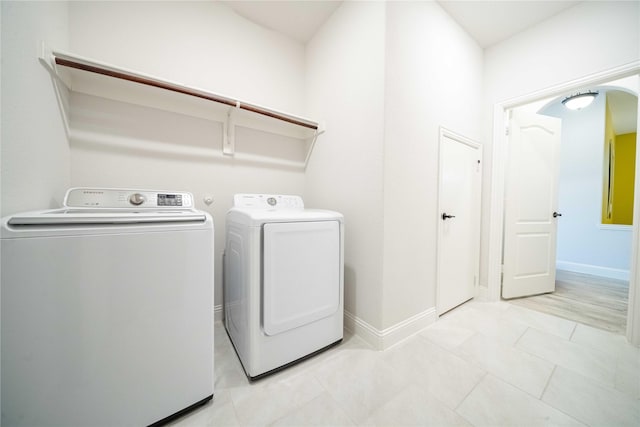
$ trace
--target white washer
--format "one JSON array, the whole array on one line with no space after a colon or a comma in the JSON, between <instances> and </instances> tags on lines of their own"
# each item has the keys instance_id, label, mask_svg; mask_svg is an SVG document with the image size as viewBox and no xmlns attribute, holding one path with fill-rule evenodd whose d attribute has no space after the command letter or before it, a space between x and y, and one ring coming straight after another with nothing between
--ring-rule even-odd
<instances>
[{"instance_id":1,"label":"white washer","mask_svg":"<svg viewBox=\"0 0 640 427\"><path fill-rule=\"evenodd\" d=\"M340 342L343 337L343 215L332 211L305 209L302 199L297 196L253 194L239 194L234 196L234 206L226 215L226 242L224 268L224 292L225 326L248 377L256 379Z\"/></svg>"},{"instance_id":2,"label":"white washer","mask_svg":"<svg viewBox=\"0 0 640 427\"><path fill-rule=\"evenodd\" d=\"M64 208L16 215L2 219L1 235L1 312L2 426L141 426L155 423L207 402L213 395L213 223L210 215L193 209L193 197L190 193L117 189L78 188L67 191Z\"/></svg>"}]
</instances>

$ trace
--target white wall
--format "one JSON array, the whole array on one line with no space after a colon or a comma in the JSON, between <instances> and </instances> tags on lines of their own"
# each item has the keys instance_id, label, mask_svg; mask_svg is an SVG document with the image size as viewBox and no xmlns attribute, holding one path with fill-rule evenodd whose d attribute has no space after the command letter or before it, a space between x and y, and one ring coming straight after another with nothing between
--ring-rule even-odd
<instances>
[{"instance_id":1,"label":"white wall","mask_svg":"<svg viewBox=\"0 0 640 427\"><path fill-rule=\"evenodd\" d=\"M44 39L65 49L68 45L68 11L66 2L22 2L2 1L1 32L2 87L1 112L1 214L4 216L21 211L42 209L59 206L70 181L70 169L69 150L52 79L47 71L38 61L39 43Z\"/></svg>"},{"instance_id":2,"label":"white wall","mask_svg":"<svg viewBox=\"0 0 640 427\"><path fill-rule=\"evenodd\" d=\"M302 114L304 94L304 47L299 43L241 18L225 6L215 2L70 2L70 51L77 54L281 110ZM197 208L210 212L214 218L215 234L215 304L222 305L222 254L224 249L225 213L231 207L233 194L241 192L302 194L304 190L304 174L302 169L271 165L261 162L245 162L229 157L221 157L222 123L216 120L218 107L213 103L188 101L196 114L188 114L81 94L73 93L70 102L71 124L71 185L145 188L189 191L195 194ZM290 139L238 127L236 131L236 150L269 156L269 150L278 151L286 145L297 154L301 145ZM208 207L202 202L205 195L213 195L214 203ZM172 95L162 93L163 99L173 100ZM188 103L175 98L175 106Z\"/></svg>"},{"instance_id":3,"label":"white wall","mask_svg":"<svg viewBox=\"0 0 640 427\"><path fill-rule=\"evenodd\" d=\"M327 133L321 136L307 171L305 196L309 202L341 211L346 215L346 249L345 299L347 311L376 329L378 334L412 317L433 309L435 305L435 270L436 260L438 148L439 126L444 126L475 139L481 136L480 112L482 89L482 49L434 2L349 2L342 5L307 47L307 82L309 114L326 118ZM464 94L471 100L461 109L456 100Z\"/></svg>"},{"instance_id":4,"label":"white wall","mask_svg":"<svg viewBox=\"0 0 640 427\"><path fill-rule=\"evenodd\" d=\"M75 53L161 77L277 109L299 114L303 106L304 64L304 49L303 45L283 35L255 24L239 16L229 8L215 1L166 1L96 2L70 2L70 50Z\"/></svg>"},{"instance_id":5,"label":"white wall","mask_svg":"<svg viewBox=\"0 0 640 427\"><path fill-rule=\"evenodd\" d=\"M483 51L436 2L388 2L387 8L384 176L384 327L387 328L435 306L436 284L436 262L438 211L438 159L439 127L442 126L481 143L481 113Z\"/></svg>"},{"instance_id":6,"label":"white wall","mask_svg":"<svg viewBox=\"0 0 640 427\"><path fill-rule=\"evenodd\" d=\"M591 74L613 68L640 59L640 31L638 23L640 18L640 2L583 2L546 21L486 50L484 74L485 100L483 120L485 126L484 133L486 141L483 196L483 215L481 273L481 284L487 284L487 266L490 198L491 159L493 108L495 103L522 96Z\"/></svg>"},{"instance_id":7,"label":"white wall","mask_svg":"<svg viewBox=\"0 0 640 427\"><path fill-rule=\"evenodd\" d=\"M51 40L65 48L68 43L68 11L66 2L19 2L1 1L0 6L0 103L0 217L19 212L59 206L69 182L69 150L52 81L48 72L37 60L41 40Z\"/></svg>"},{"instance_id":8,"label":"white wall","mask_svg":"<svg viewBox=\"0 0 640 427\"><path fill-rule=\"evenodd\" d=\"M383 177L385 4L380 2L344 2L307 46L306 57L307 73L306 90L308 105L308 115L325 119L327 132L320 136L306 172L305 195L307 205L341 211L345 216L345 310L378 329L382 328Z\"/></svg>"}]
</instances>

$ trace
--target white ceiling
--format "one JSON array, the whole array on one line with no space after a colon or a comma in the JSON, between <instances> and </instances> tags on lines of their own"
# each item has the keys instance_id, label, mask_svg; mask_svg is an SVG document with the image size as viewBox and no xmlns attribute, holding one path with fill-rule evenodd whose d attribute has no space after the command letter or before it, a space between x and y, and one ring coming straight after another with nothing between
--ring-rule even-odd
<instances>
[{"instance_id":1,"label":"white ceiling","mask_svg":"<svg viewBox=\"0 0 640 427\"><path fill-rule=\"evenodd\" d=\"M438 2L453 18L463 28L476 40L481 47L485 48L504 40L569 8L581 2L579 1L486 1L438 0Z\"/></svg>"},{"instance_id":2,"label":"white ceiling","mask_svg":"<svg viewBox=\"0 0 640 427\"><path fill-rule=\"evenodd\" d=\"M326 21L329 17L342 2L331 0L314 0L304 1L296 0L282 1L278 0L244 1L220 1L233 9L236 13L253 22L262 26L281 33L306 44Z\"/></svg>"},{"instance_id":3,"label":"white ceiling","mask_svg":"<svg viewBox=\"0 0 640 427\"><path fill-rule=\"evenodd\" d=\"M440 5L476 40L481 47L487 47L506 39L529 27L545 20L568 8L580 3L580 1L525 1L521 0L505 1L491 1L437 0ZM286 35L303 43L307 43L343 1L333 0L276 0L246 1L228 0L223 2L237 13L253 22Z\"/></svg>"},{"instance_id":4,"label":"white ceiling","mask_svg":"<svg viewBox=\"0 0 640 427\"><path fill-rule=\"evenodd\" d=\"M586 88L566 94L562 96L541 100L522 107L521 108L527 111L562 118L567 114L580 114L580 111L568 111L561 101L568 96L580 92L594 91L599 93L598 97L606 97L607 104L611 114L612 125L616 135L637 132L638 97L629 92L636 85L635 76L607 83L606 85L595 86Z\"/></svg>"},{"instance_id":5,"label":"white ceiling","mask_svg":"<svg viewBox=\"0 0 640 427\"><path fill-rule=\"evenodd\" d=\"M437 1L449 14L462 27L484 48L500 42L577 4L582 1L528 0L506 0L496 1L474 0L417 0L421 1ZM304 44L308 42L341 4L341 0L220 0L238 14L255 23L288 36ZM617 122L616 129L635 129L636 114L632 104L637 108L637 98L623 95L615 96L611 104L612 112Z\"/></svg>"}]
</instances>

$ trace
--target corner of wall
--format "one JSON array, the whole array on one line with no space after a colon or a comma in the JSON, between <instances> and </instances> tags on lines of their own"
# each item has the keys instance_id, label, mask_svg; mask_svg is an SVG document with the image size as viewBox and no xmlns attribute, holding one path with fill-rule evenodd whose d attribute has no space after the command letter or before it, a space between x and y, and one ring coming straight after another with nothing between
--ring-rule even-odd
<instances>
[{"instance_id":1,"label":"corner of wall","mask_svg":"<svg viewBox=\"0 0 640 427\"><path fill-rule=\"evenodd\" d=\"M382 182L384 99L384 22L385 4L380 2L344 2L335 11L306 47L306 95L307 113L327 123L326 131L318 140L306 171L304 195L307 206L337 210L345 215L345 310L353 315L344 319L362 319L357 323L362 333L376 336L375 329L382 325L382 288L381 284L383 239L379 231L382 227Z\"/></svg>"},{"instance_id":2,"label":"corner of wall","mask_svg":"<svg viewBox=\"0 0 640 427\"><path fill-rule=\"evenodd\" d=\"M380 330L374 327L365 321L345 310L344 317L344 325L345 329L359 336L375 350L383 351L388 349L415 335L428 326L436 322L437 318L435 306L428 309L390 327Z\"/></svg>"},{"instance_id":3,"label":"corner of wall","mask_svg":"<svg viewBox=\"0 0 640 427\"><path fill-rule=\"evenodd\" d=\"M68 25L68 2L0 2L1 3L2 79L2 113L1 201L2 217L20 211L59 207L65 191L70 186L70 155L68 141L61 116L60 106L64 104L64 100L59 100L51 76L37 59L42 40L59 49L67 49L69 36Z\"/></svg>"}]
</instances>

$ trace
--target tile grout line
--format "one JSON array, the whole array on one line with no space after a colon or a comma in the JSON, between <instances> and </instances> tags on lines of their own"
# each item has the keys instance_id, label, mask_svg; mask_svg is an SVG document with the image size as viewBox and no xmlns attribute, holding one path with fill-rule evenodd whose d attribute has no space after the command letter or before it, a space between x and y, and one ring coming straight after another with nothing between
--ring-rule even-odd
<instances>
[{"instance_id":1,"label":"tile grout line","mask_svg":"<svg viewBox=\"0 0 640 427\"><path fill-rule=\"evenodd\" d=\"M568 339L568 341L573 342L572 339L575 332L577 328L578 324L577 322L574 322L574 326L570 335Z\"/></svg>"},{"instance_id":2,"label":"tile grout line","mask_svg":"<svg viewBox=\"0 0 640 427\"><path fill-rule=\"evenodd\" d=\"M238 423L238 425L243 425L243 423L241 421L239 416L238 415L238 411L235 403L231 397L229 397L229 401L231 404L233 409L234 415L235 418Z\"/></svg>"},{"instance_id":3,"label":"tile grout line","mask_svg":"<svg viewBox=\"0 0 640 427\"><path fill-rule=\"evenodd\" d=\"M559 365L554 365L554 368L545 387L541 396L538 400L542 403L545 404L579 423L587 425L587 424L573 415L567 412L563 409L558 407L551 402L544 401L542 398L546 392L548 387L555 372Z\"/></svg>"},{"instance_id":4,"label":"tile grout line","mask_svg":"<svg viewBox=\"0 0 640 427\"><path fill-rule=\"evenodd\" d=\"M558 365L554 364L554 366L550 375L546 382L545 386L542 391L538 400L540 400L541 402L545 402L542 399L548 388L552 378L555 373L556 369L557 369Z\"/></svg>"},{"instance_id":5,"label":"tile grout line","mask_svg":"<svg viewBox=\"0 0 640 427\"><path fill-rule=\"evenodd\" d=\"M518 338L512 345L511 347L513 348L517 348L517 345L519 342L521 340L531 327L527 325L527 326L522 333Z\"/></svg>"},{"instance_id":6,"label":"tile grout line","mask_svg":"<svg viewBox=\"0 0 640 427\"><path fill-rule=\"evenodd\" d=\"M462 342L451 348L449 348L438 342L432 339L421 334L418 334L418 337L428 342L429 343L434 345L440 349L449 353L455 356L463 358L453 350L457 349L472 338L481 333L475 330L469 329L473 333L469 337L465 338Z\"/></svg>"},{"instance_id":7,"label":"tile grout line","mask_svg":"<svg viewBox=\"0 0 640 427\"><path fill-rule=\"evenodd\" d=\"M464 418L464 416L457 411L460 407L479 385L480 383L484 381L486 377L491 374L489 372L483 369L485 373L478 381L474 386L464 397L457 406L453 409L455 413L456 413Z\"/></svg>"},{"instance_id":8,"label":"tile grout line","mask_svg":"<svg viewBox=\"0 0 640 427\"><path fill-rule=\"evenodd\" d=\"M323 391L331 400L343 413L352 424L354 426L358 426L359 424L355 422L349 413L340 403L333 395L318 377L317 371L318 371L317 367L312 367L311 377L318 382L321 387ZM374 352L376 350L370 349ZM315 397L318 398L319 396Z\"/></svg>"}]
</instances>

